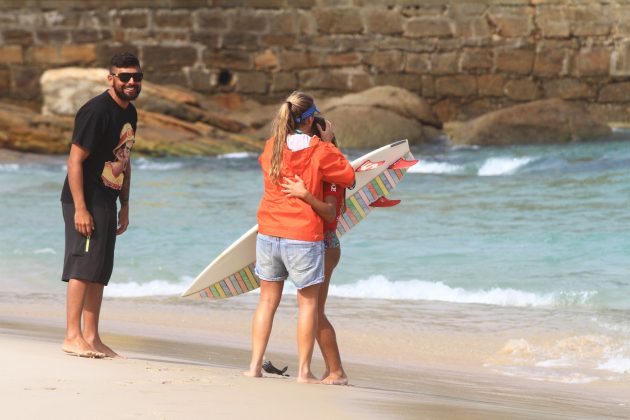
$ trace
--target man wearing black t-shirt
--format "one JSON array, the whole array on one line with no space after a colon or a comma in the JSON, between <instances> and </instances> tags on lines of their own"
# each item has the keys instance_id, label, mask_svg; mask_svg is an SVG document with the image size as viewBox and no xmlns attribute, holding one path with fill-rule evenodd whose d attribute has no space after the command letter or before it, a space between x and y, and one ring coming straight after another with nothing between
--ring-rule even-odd
<instances>
[{"instance_id":1,"label":"man wearing black t-shirt","mask_svg":"<svg viewBox=\"0 0 630 420\"><path fill-rule=\"evenodd\" d=\"M76 115L71 147L67 164L68 172L61 195L62 208L65 224L65 253L62 280L68 282L67 299L67 329L62 348L67 353L84 357L117 357L119 355L101 341L98 330L99 319L104 287L108 284L113 267L116 236L125 232L129 223L129 198L131 169L129 155L134 143L137 124L137 111L130 102L137 98L141 90L142 73L139 61L132 53L122 53L112 56L108 77L109 89L90 100L80 108ZM117 211L117 199L121 210Z\"/></svg>"}]
</instances>

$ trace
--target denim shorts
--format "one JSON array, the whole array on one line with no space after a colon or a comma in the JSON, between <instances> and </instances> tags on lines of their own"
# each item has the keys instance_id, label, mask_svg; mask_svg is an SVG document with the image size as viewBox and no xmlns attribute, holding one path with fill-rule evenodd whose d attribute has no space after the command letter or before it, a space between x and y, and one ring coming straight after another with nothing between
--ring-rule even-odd
<instances>
[{"instance_id":1,"label":"denim shorts","mask_svg":"<svg viewBox=\"0 0 630 420\"><path fill-rule=\"evenodd\" d=\"M262 280L271 281L283 281L290 277L297 289L301 289L324 282L324 248L323 241L316 242L295 240L265 235L259 233L257 237L255 274Z\"/></svg>"}]
</instances>

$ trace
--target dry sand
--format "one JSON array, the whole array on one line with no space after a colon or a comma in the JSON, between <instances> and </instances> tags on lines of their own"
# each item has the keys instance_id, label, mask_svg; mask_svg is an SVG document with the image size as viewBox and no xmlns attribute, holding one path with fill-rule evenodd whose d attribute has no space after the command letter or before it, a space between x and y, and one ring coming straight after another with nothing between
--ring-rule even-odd
<instances>
[{"instance_id":1,"label":"dry sand","mask_svg":"<svg viewBox=\"0 0 630 420\"><path fill-rule=\"evenodd\" d=\"M449 369L439 363L410 360L406 364L392 363L382 355L393 343L378 349L378 340L374 340L374 353L380 356L370 360L342 348L352 386L343 387L297 384L292 377L282 378L271 374L259 380L242 376L249 359L248 309L235 304L232 316L217 320L219 311L201 306L188 310L171 305L134 300L106 299L103 311L102 334L105 341L128 358L97 360L68 356L59 349L65 327L62 299L20 301L6 298L0 301L0 387L3 404L3 419L115 419L122 418L177 419L203 418L312 419L332 418L339 419L452 419L630 418L630 390L607 384L561 384L532 381L498 375L461 363ZM271 338L279 343L268 356L278 366L289 365L289 372L295 372L295 346L277 334ZM294 328L290 307L280 311L276 327L282 332ZM315 371L323 369L318 356L314 363ZM236 331L230 320L241 326ZM200 312L209 316L200 320ZM201 333L204 322L209 327ZM225 329L217 328L224 321Z\"/></svg>"}]
</instances>

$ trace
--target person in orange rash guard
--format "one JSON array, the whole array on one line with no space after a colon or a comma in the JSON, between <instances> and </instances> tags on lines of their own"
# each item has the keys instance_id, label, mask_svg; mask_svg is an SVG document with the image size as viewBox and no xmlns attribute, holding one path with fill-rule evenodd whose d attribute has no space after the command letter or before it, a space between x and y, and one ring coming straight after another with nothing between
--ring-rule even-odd
<instances>
[{"instance_id":1,"label":"person in orange rash guard","mask_svg":"<svg viewBox=\"0 0 630 420\"><path fill-rule=\"evenodd\" d=\"M298 311L298 382L320 382L312 373L310 367L317 328L319 287L324 280L323 220L308 203L296 197L289 197L283 191L282 182L291 179L300 179L318 200L323 200L323 182L334 183L342 187L347 187L354 183L354 171L349 162L337 148L329 142L332 138L333 132L330 122L326 121L326 127L318 126L322 139L312 133L314 115L318 110L312 97L302 92L294 92L282 104L274 120L272 138L268 140L259 159L264 176L264 193L259 206L255 272L260 280L260 299L252 322L252 356L247 376L261 377L263 358L272 328L275 312L281 299L285 280L290 277L297 289Z\"/></svg>"}]
</instances>

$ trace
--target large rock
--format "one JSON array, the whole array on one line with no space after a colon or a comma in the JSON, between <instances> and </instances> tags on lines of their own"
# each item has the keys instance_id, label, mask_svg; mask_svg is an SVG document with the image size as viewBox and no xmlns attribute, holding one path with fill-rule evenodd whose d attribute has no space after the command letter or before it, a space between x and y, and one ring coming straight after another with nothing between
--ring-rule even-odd
<instances>
[{"instance_id":1,"label":"large rock","mask_svg":"<svg viewBox=\"0 0 630 420\"><path fill-rule=\"evenodd\" d=\"M454 144L479 145L543 144L548 143L562 143L574 141L583 141L604 138L611 135L611 129L603 118L593 113L589 113L586 107L580 104L559 99L548 99L515 106L492 112L467 122L459 124L449 133Z\"/></svg>"},{"instance_id":2,"label":"large rock","mask_svg":"<svg viewBox=\"0 0 630 420\"><path fill-rule=\"evenodd\" d=\"M0 148L26 152L55 154L68 153L73 123L72 118L47 115L42 115L28 108L0 102Z\"/></svg>"},{"instance_id":3,"label":"large rock","mask_svg":"<svg viewBox=\"0 0 630 420\"><path fill-rule=\"evenodd\" d=\"M342 148L377 148L397 140L408 139L411 145L420 144L426 141L423 125L417 120L403 117L389 110L367 106L354 106L334 108L323 115L332 122L336 138Z\"/></svg>"},{"instance_id":4,"label":"large rock","mask_svg":"<svg viewBox=\"0 0 630 420\"><path fill-rule=\"evenodd\" d=\"M426 101L411 92L404 89L390 86L379 86L359 93L351 94L338 98L321 101L319 105L323 115L333 123L336 136L344 148L375 148L389 143L393 141L406 138L412 145L425 143L439 137L442 124Z\"/></svg>"},{"instance_id":5,"label":"large rock","mask_svg":"<svg viewBox=\"0 0 630 420\"><path fill-rule=\"evenodd\" d=\"M413 119L423 124L438 128L442 128L442 123L433 111L427 101L413 93L405 89L392 86L378 86L361 92L347 95L338 98L328 99L322 103L322 110L327 111L342 107L361 106L368 106L374 108L388 110L404 118Z\"/></svg>"},{"instance_id":6,"label":"large rock","mask_svg":"<svg viewBox=\"0 0 630 420\"><path fill-rule=\"evenodd\" d=\"M74 116L80 107L91 98L103 92L108 89L107 77L108 73L108 69L96 68L88 68L68 67L48 70L43 73L40 79L43 99L42 115L57 115Z\"/></svg>"}]
</instances>

